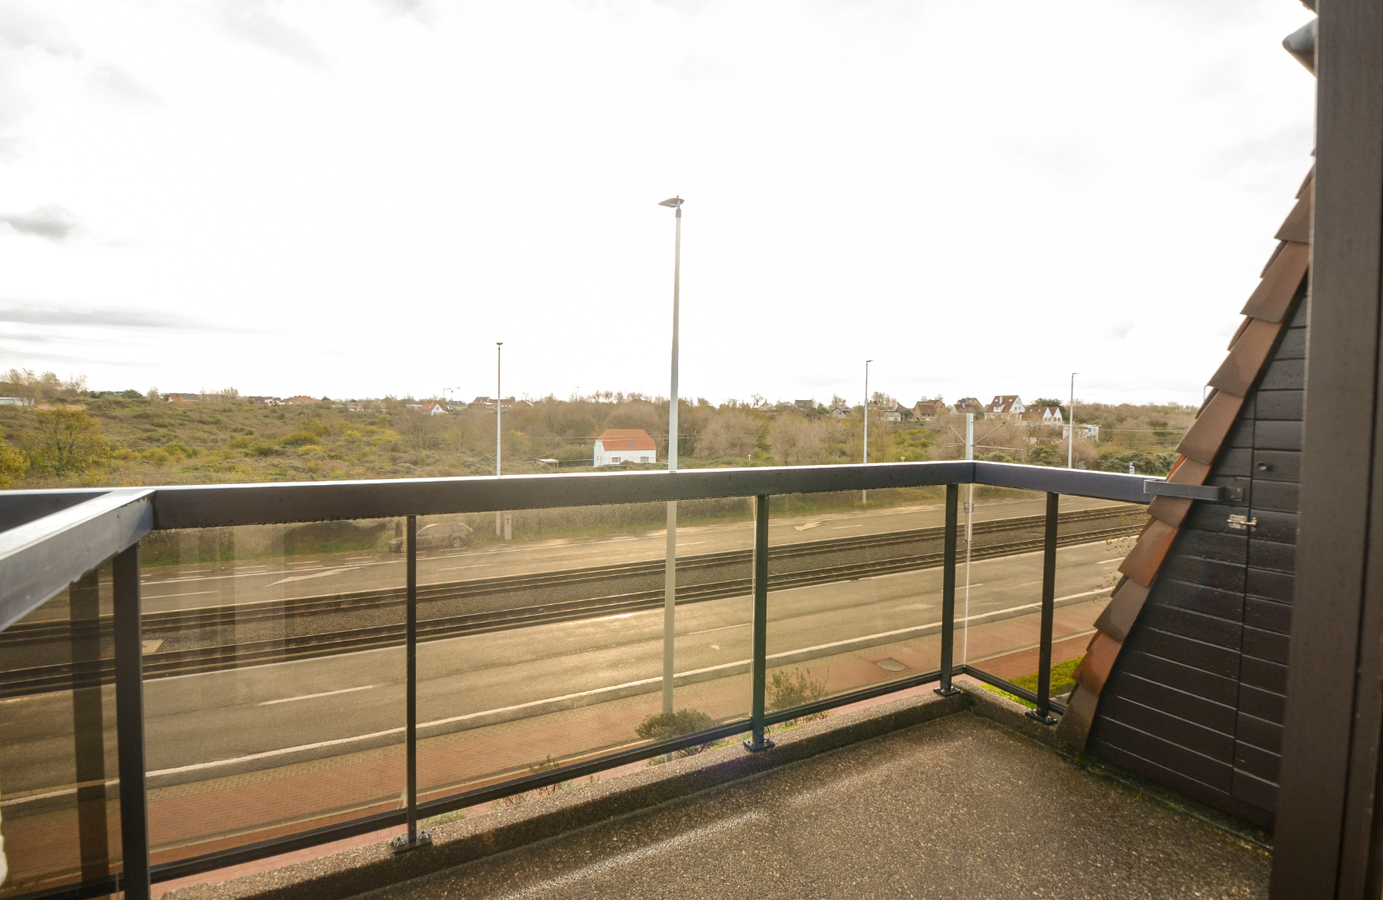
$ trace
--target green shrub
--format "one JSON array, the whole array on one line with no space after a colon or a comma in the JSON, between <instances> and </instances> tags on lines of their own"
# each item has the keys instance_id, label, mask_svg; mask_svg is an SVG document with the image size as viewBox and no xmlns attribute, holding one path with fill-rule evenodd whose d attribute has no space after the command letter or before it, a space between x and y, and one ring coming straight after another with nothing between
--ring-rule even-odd
<instances>
[{"instance_id":1,"label":"green shrub","mask_svg":"<svg viewBox=\"0 0 1383 900\"><path fill-rule=\"evenodd\" d=\"M639 738L653 742L669 740L688 734L709 729L715 726L715 720L707 714L698 710L687 708L668 714L655 714L647 716L635 730ZM707 748L710 744L698 744L677 751L676 756L683 757L695 755ZM650 763L655 764L662 760L655 760Z\"/></svg>"},{"instance_id":2,"label":"green shrub","mask_svg":"<svg viewBox=\"0 0 1383 900\"><path fill-rule=\"evenodd\" d=\"M794 668L790 673L780 669L773 672L767 688L767 706L770 711L792 708L822 699L827 695L825 681L812 678L810 670L804 671ZM807 720L825 717L826 713L822 712L803 718Z\"/></svg>"}]
</instances>

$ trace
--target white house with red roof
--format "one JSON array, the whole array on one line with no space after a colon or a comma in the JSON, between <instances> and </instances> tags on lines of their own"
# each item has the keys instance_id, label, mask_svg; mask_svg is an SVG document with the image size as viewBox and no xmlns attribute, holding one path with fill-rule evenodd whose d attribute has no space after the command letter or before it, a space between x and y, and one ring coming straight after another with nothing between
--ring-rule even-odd
<instances>
[{"instance_id":1,"label":"white house with red roof","mask_svg":"<svg viewBox=\"0 0 1383 900\"><path fill-rule=\"evenodd\" d=\"M594 444L594 466L618 465L626 463L657 463L656 445L653 439L644 429L606 429Z\"/></svg>"}]
</instances>

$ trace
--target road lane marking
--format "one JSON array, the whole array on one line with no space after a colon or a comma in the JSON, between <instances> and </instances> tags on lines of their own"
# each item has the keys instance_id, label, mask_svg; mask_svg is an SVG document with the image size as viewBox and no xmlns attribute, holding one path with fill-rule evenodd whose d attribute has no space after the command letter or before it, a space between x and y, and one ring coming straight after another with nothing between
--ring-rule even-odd
<instances>
[{"instance_id":1,"label":"road lane marking","mask_svg":"<svg viewBox=\"0 0 1383 900\"><path fill-rule=\"evenodd\" d=\"M288 583L329 576L355 570L357 567L352 566L317 572L313 574L291 576L283 578L266 586L270 587Z\"/></svg>"},{"instance_id":2,"label":"road lane marking","mask_svg":"<svg viewBox=\"0 0 1383 900\"><path fill-rule=\"evenodd\" d=\"M216 591L198 591L196 592L189 592L173 594L145 594L143 598L145 600L166 599L219 593Z\"/></svg>"},{"instance_id":3,"label":"road lane marking","mask_svg":"<svg viewBox=\"0 0 1383 900\"><path fill-rule=\"evenodd\" d=\"M822 521L811 521L813 522L808 522L799 526L793 526L795 531L802 532L811 528L817 527L821 525Z\"/></svg>"},{"instance_id":4,"label":"road lane marking","mask_svg":"<svg viewBox=\"0 0 1383 900\"><path fill-rule=\"evenodd\" d=\"M372 689L376 686L374 685L367 685L331 691L293 697L264 701L257 704L259 706L266 706L343 694Z\"/></svg>"},{"instance_id":5,"label":"road lane marking","mask_svg":"<svg viewBox=\"0 0 1383 900\"><path fill-rule=\"evenodd\" d=\"M833 530L847 529L854 528L860 528L864 527L864 523L857 523L859 524L843 525L839 525L833 526Z\"/></svg>"},{"instance_id":6,"label":"road lane marking","mask_svg":"<svg viewBox=\"0 0 1383 900\"><path fill-rule=\"evenodd\" d=\"M483 563L479 564L475 564L462 566L439 567L439 571L448 571L492 566L496 563Z\"/></svg>"}]
</instances>

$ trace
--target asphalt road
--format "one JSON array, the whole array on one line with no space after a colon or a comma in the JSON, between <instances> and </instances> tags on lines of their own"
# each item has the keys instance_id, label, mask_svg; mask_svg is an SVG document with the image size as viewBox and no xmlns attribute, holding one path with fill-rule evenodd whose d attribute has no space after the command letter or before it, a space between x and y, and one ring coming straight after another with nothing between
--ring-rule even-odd
<instances>
[{"instance_id":1,"label":"asphalt road","mask_svg":"<svg viewBox=\"0 0 1383 900\"><path fill-rule=\"evenodd\" d=\"M145 686L147 767L158 784L191 781L344 753L403 739L404 653L396 648L147 681ZM484 724L542 708L547 701L595 691L575 705L595 702L614 685L637 691L658 691L662 646L662 610L657 610L423 643L418 648L420 722L433 733ZM769 657L828 656L862 643L894 640L880 635L932 625L939 620L941 572L940 568L774 592L770 597ZM7 820L29 793L61 790L72 783L71 698L67 692L0 700L0 760ZM746 595L678 609L676 670L681 674L702 670L731 674L748 659L750 600ZM1031 553L975 562L970 575L969 614L976 623L1032 613L1040 596L1041 554ZM1084 602L1101 594L1119 558L1102 542L1059 548L1058 602ZM876 515L892 529L921 526L929 510ZM113 736L114 688L105 688L108 735ZM1004 512L1022 514L1028 508L1008 506Z\"/></svg>"}]
</instances>

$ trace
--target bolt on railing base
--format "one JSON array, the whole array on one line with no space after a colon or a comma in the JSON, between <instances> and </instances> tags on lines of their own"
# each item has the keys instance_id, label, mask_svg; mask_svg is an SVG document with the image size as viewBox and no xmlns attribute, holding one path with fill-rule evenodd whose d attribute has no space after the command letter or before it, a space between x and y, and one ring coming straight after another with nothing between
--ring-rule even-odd
<instances>
[{"instance_id":1,"label":"bolt on railing base","mask_svg":"<svg viewBox=\"0 0 1383 900\"><path fill-rule=\"evenodd\" d=\"M1044 725L1052 726L1057 724L1058 719L1048 714L1043 714L1034 709L1026 711L1026 716Z\"/></svg>"},{"instance_id":2,"label":"bolt on railing base","mask_svg":"<svg viewBox=\"0 0 1383 900\"><path fill-rule=\"evenodd\" d=\"M934 689L934 693L943 697L950 697L958 695L962 693L961 689L951 686L953 687L939 687Z\"/></svg>"},{"instance_id":3,"label":"bolt on railing base","mask_svg":"<svg viewBox=\"0 0 1383 900\"><path fill-rule=\"evenodd\" d=\"M415 849L432 846L433 841L429 830L418 830L415 841L410 843L408 835L400 835L392 839L390 843L391 850L396 856Z\"/></svg>"},{"instance_id":4,"label":"bolt on railing base","mask_svg":"<svg viewBox=\"0 0 1383 900\"><path fill-rule=\"evenodd\" d=\"M771 740L765 737L756 741L751 739L743 742L744 747L751 752L758 752L774 748L776 744Z\"/></svg>"}]
</instances>

